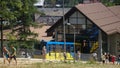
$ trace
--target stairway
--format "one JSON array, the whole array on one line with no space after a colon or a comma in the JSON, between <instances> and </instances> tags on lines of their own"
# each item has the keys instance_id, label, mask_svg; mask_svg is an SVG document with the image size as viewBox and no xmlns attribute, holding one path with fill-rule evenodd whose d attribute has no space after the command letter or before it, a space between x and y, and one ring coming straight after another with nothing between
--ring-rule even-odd
<instances>
[{"instance_id":1,"label":"stairway","mask_svg":"<svg viewBox=\"0 0 120 68\"><path fill-rule=\"evenodd\" d=\"M47 52L46 59L51 60L64 60L63 53L59 53L51 52L49 56L49 52L48 54ZM70 54L72 53L66 53L67 58L68 60L72 60L73 58L74 57Z\"/></svg>"},{"instance_id":2,"label":"stairway","mask_svg":"<svg viewBox=\"0 0 120 68\"><path fill-rule=\"evenodd\" d=\"M99 47L98 42L96 42L92 45L92 49L91 47L90 53L92 53Z\"/></svg>"}]
</instances>

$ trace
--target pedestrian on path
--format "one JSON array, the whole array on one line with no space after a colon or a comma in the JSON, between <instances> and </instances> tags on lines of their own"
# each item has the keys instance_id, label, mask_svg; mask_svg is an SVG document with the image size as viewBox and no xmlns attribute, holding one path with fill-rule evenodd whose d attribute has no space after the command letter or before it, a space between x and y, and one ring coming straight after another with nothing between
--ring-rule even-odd
<instances>
[{"instance_id":1,"label":"pedestrian on path","mask_svg":"<svg viewBox=\"0 0 120 68\"><path fill-rule=\"evenodd\" d=\"M10 54L10 53L6 47L4 45L3 48L3 55L4 61L3 59L4 63L5 64L6 59L10 65L10 58L9 60Z\"/></svg>"},{"instance_id":2,"label":"pedestrian on path","mask_svg":"<svg viewBox=\"0 0 120 68\"><path fill-rule=\"evenodd\" d=\"M97 53L95 51L92 55L94 60L97 61Z\"/></svg>"},{"instance_id":3,"label":"pedestrian on path","mask_svg":"<svg viewBox=\"0 0 120 68\"><path fill-rule=\"evenodd\" d=\"M47 51L46 53L46 47L44 45L42 51L43 58L44 62L46 59L46 55Z\"/></svg>"},{"instance_id":4,"label":"pedestrian on path","mask_svg":"<svg viewBox=\"0 0 120 68\"><path fill-rule=\"evenodd\" d=\"M66 52L63 52L64 62L66 62L67 58Z\"/></svg>"},{"instance_id":5,"label":"pedestrian on path","mask_svg":"<svg viewBox=\"0 0 120 68\"><path fill-rule=\"evenodd\" d=\"M12 44L11 47L11 51L12 49L10 57L10 63L12 59L12 57L15 61L16 65L17 65L16 53L16 49Z\"/></svg>"},{"instance_id":6,"label":"pedestrian on path","mask_svg":"<svg viewBox=\"0 0 120 68\"><path fill-rule=\"evenodd\" d=\"M106 53L105 58L105 63L109 63L109 55L110 54Z\"/></svg>"},{"instance_id":7,"label":"pedestrian on path","mask_svg":"<svg viewBox=\"0 0 120 68\"><path fill-rule=\"evenodd\" d=\"M81 57L81 55L80 51L77 51L77 60L79 61Z\"/></svg>"},{"instance_id":8,"label":"pedestrian on path","mask_svg":"<svg viewBox=\"0 0 120 68\"><path fill-rule=\"evenodd\" d=\"M102 62L104 65L105 62L105 58L106 60L105 55L104 53L102 56Z\"/></svg>"},{"instance_id":9,"label":"pedestrian on path","mask_svg":"<svg viewBox=\"0 0 120 68\"><path fill-rule=\"evenodd\" d=\"M117 63L120 64L120 55L118 55L117 59Z\"/></svg>"},{"instance_id":10,"label":"pedestrian on path","mask_svg":"<svg viewBox=\"0 0 120 68\"><path fill-rule=\"evenodd\" d=\"M112 56L112 63L115 64L115 58L116 58L113 54Z\"/></svg>"}]
</instances>

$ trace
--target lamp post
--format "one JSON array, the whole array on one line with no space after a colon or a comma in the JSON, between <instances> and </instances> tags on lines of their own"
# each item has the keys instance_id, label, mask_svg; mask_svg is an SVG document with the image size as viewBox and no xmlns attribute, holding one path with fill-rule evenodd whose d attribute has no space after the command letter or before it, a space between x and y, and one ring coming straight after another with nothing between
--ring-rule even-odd
<instances>
[{"instance_id":1,"label":"lamp post","mask_svg":"<svg viewBox=\"0 0 120 68\"><path fill-rule=\"evenodd\" d=\"M76 55L75 48L75 38L76 40L75 35L75 26L74 26L69 23L66 24L70 26L74 29L74 63L75 61L76 56L75 53Z\"/></svg>"},{"instance_id":2,"label":"lamp post","mask_svg":"<svg viewBox=\"0 0 120 68\"><path fill-rule=\"evenodd\" d=\"M3 55L3 48L2 50L3 46L3 25L2 21L3 23L3 19L0 15L0 23L1 31L0 29L1 33L1 58Z\"/></svg>"},{"instance_id":3,"label":"lamp post","mask_svg":"<svg viewBox=\"0 0 120 68\"><path fill-rule=\"evenodd\" d=\"M63 32L64 44L64 52L66 52L66 37L65 28L65 24L64 20L65 22L64 11L64 0L63 1Z\"/></svg>"}]
</instances>

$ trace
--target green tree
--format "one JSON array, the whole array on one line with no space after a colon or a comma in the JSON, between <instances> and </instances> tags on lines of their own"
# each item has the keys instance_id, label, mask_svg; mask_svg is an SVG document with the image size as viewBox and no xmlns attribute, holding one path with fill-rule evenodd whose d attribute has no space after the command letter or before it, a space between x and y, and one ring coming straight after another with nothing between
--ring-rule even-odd
<instances>
[{"instance_id":1,"label":"green tree","mask_svg":"<svg viewBox=\"0 0 120 68\"><path fill-rule=\"evenodd\" d=\"M10 10L9 5L11 5L10 0L0 0L0 16L5 20L11 20L15 19L14 13L12 11L11 13L11 8Z\"/></svg>"},{"instance_id":2,"label":"green tree","mask_svg":"<svg viewBox=\"0 0 120 68\"><path fill-rule=\"evenodd\" d=\"M16 45L18 45L22 48L26 48L27 50L27 48L32 49L33 46L31 45L34 45L35 41L38 41L34 38L37 37L37 33L32 32L30 29L30 27L38 27L38 25L34 22L33 18L35 13L40 13L38 12L37 11L36 6L35 8L33 4L36 3L36 0L1 0L0 3L0 14L2 17L4 19L8 21L9 21L9 26L12 30L12 32L8 35L9 37L7 38L11 41L9 42L14 45L15 45L15 44L16 43L19 43L17 44ZM13 37L16 37L16 39L13 39ZM15 43L12 43L11 42L16 42Z\"/></svg>"},{"instance_id":3,"label":"green tree","mask_svg":"<svg viewBox=\"0 0 120 68\"><path fill-rule=\"evenodd\" d=\"M116 4L112 1L108 0L101 0L102 3L106 6L114 6Z\"/></svg>"},{"instance_id":4,"label":"green tree","mask_svg":"<svg viewBox=\"0 0 120 68\"><path fill-rule=\"evenodd\" d=\"M18 1L14 1L14 3L11 3L12 0L0 0L0 16L4 20L4 22L2 21L2 23L1 23L1 35L3 37L3 30L6 26L9 27L9 25L11 24L9 21L14 20L16 19L15 13L11 11L11 9L9 5L12 5L12 6L17 6L19 3L17 4ZM2 46L3 45L2 42L3 42L3 39L1 38L1 44L2 44L1 47L2 48ZM5 24L6 22L10 24ZM14 3L16 3L14 4ZM1 50L2 51L2 49Z\"/></svg>"},{"instance_id":5,"label":"green tree","mask_svg":"<svg viewBox=\"0 0 120 68\"><path fill-rule=\"evenodd\" d=\"M30 27L37 27L37 24L34 22L33 17L33 16L37 11L35 7L32 5L37 1L33 0L19 0L21 4L20 3L20 8L15 7L14 9L13 7L13 11L15 11L19 12L19 17L18 15L17 20L13 20L11 21L16 23L12 25L15 26L13 25L17 25L16 29L14 26L13 29L12 34L16 35L17 39L18 41L19 39L19 43L20 43L22 48L32 48L32 46L36 40L35 37L37 37L37 33L32 32L30 29ZM16 34L14 33L17 32Z\"/></svg>"},{"instance_id":6,"label":"green tree","mask_svg":"<svg viewBox=\"0 0 120 68\"><path fill-rule=\"evenodd\" d=\"M120 0L113 0L113 3L115 3L115 5L120 5Z\"/></svg>"}]
</instances>

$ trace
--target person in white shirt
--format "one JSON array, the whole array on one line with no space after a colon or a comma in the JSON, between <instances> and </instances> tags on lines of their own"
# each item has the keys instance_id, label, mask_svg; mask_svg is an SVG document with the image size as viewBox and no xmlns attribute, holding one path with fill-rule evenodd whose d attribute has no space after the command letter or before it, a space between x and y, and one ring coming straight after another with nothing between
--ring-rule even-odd
<instances>
[{"instance_id":1,"label":"person in white shirt","mask_svg":"<svg viewBox=\"0 0 120 68\"><path fill-rule=\"evenodd\" d=\"M97 52L93 53L93 58L96 62L97 58L97 53L95 53Z\"/></svg>"}]
</instances>

